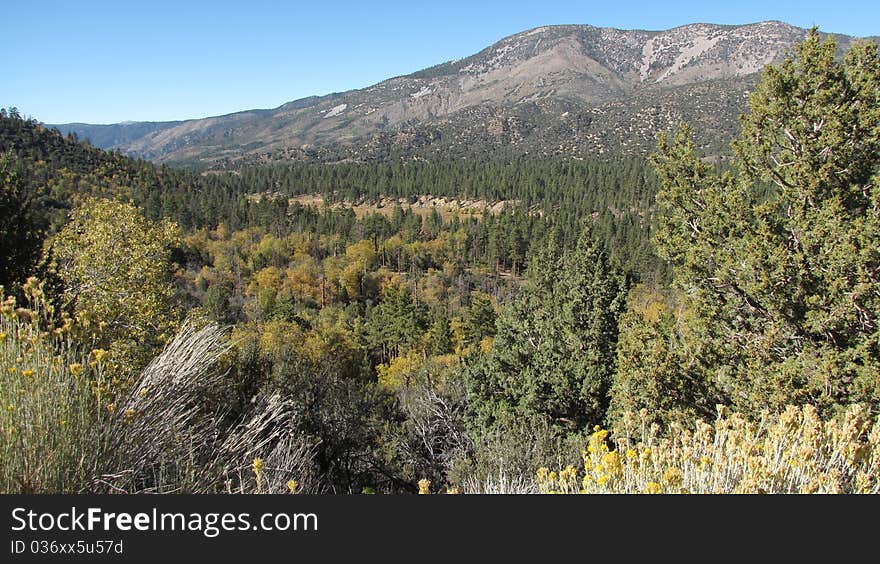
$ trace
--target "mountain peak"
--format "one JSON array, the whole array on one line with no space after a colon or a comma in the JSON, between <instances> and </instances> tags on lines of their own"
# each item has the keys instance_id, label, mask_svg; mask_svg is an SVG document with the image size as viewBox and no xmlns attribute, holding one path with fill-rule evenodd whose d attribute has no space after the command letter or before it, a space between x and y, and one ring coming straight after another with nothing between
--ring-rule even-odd
<instances>
[{"instance_id":1,"label":"mountain peak","mask_svg":"<svg viewBox=\"0 0 880 564\"><path fill-rule=\"evenodd\" d=\"M662 31L627 30L579 24L539 26L504 38L474 55L387 80L367 88L289 102L273 110L253 111L142 129L143 135L104 136L124 141L112 147L159 161L198 162L204 165L270 159L384 159L418 155L423 157L452 156L488 150L572 154L612 151L640 151L653 144L656 133L686 120L720 148L736 132L738 114L745 109L745 94L766 65L781 60L808 32L777 20L744 25L690 24ZM77 134L89 136L88 128L79 128ZM837 36L846 45L852 38Z\"/></svg>"}]
</instances>

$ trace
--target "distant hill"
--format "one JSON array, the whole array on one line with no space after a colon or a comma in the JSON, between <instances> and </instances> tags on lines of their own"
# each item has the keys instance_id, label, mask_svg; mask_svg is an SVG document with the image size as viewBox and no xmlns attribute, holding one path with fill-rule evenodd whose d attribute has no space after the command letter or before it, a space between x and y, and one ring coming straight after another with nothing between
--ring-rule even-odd
<instances>
[{"instance_id":1,"label":"distant hill","mask_svg":"<svg viewBox=\"0 0 880 564\"><path fill-rule=\"evenodd\" d=\"M808 31L778 21L738 26L695 24L664 31L621 30L580 25L545 26L510 36L472 56L385 81L368 88L293 101L271 110L252 110L222 116L178 122L105 125L68 124L53 126L91 140L93 144L155 161L211 167L235 164L280 161L369 161L408 158L447 159L502 152L574 156L609 152L639 153L654 145L657 132L687 121L696 127L698 138L709 151L722 151L739 128L737 116L746 109L747 92L753 87L765 65L780 61ZM848 48L855 38L837 35L841 50Z\"/></svg>"},{"instance_id":2,"label":"distant hill","mask_svg":"<svg viewBox=\"0 0 880 564\"><path fill-rule=\"evenodd\" d=\"M130 143L143 138L153 133L183 123L179 122L125 122L117 124L101 125L96 125L81 123L62 124L51 126L56 128L64 135L75 133L79 138L86 139L95 146L106 149L117 148L123 148Z\"/></svg>"}]
</instances>

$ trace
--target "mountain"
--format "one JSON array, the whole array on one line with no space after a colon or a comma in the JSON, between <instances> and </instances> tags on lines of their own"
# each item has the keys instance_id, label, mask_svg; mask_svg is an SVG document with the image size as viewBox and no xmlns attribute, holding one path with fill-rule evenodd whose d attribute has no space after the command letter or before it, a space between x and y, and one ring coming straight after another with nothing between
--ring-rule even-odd
<instances>
[{"instance_id":1,"label":"mountain","mask_svg":"<svg viewBox=\"0 0 880 564\"><path fill-rule=\"evenodd\" d=\"M182 123L178 121L174 122L140 122L128 121L117 124L103 125L97 125L82 123L73 123L50 126L58 129L63 134L74 133L79 137L87 139L94 145L102 149L123 148L128 144L144 137L154 132L169 128Z\"/></svg>"},{"instance_id":2,"label":"mountain","mask_svg":"<svg viewBox=\"0 0 880 564\"><path fill-rule=\"evenodd\" d=\"M234 164L294 160L319 161L368 161L401 158L454 158L501 152L578 155L611 152L643 152L654 144L657 131L669 129L684 121L692 124L706 149L721 152L738 129L737 116L744 111L747 95L765 65L780 61L808 31L777 21L738 26L695 24L664 31L621 30L580 25L545 26L510 36L472 56L385 81L368 88L300 99L269 110L253 110L221 116L180 122L101 125L68 124L55 126L63 132L73 131L97 145L155 161L191 165L208 168ZM842 52L855 40L850 36L836 36Z\"/></svg>"}]
</instances>

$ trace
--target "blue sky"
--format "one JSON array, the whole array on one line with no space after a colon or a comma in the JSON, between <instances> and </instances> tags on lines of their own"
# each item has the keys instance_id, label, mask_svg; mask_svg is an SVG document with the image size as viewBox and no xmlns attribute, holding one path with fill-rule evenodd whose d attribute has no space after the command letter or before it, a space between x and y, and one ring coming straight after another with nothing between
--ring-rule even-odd
<instances>
[{"instance_id":1,"label":"blue sky","mask_svg":"<svg viewBox=\"0 0 880 564\"><path fill-rule=\"evenodd\" d=\"M293 99L368 86L381 80L475 53L503 37L540 25L573 23L625 29L663 29L696 22L738 24L773 19L804 27L818 25L822 31L862 36L880 36L880 9L875 1L693 1L676 2L513 0L504 1L370 2L270 2L261 0L197 2L156 0L147 2L131 0L97 1L3 0L0 48L5 63L0 78L0 107L18 107L23 114L48 123L78 122L109 123L127 120L154 121L204 117L255 108L271 108Z\"/></svg>"}]
</instances>

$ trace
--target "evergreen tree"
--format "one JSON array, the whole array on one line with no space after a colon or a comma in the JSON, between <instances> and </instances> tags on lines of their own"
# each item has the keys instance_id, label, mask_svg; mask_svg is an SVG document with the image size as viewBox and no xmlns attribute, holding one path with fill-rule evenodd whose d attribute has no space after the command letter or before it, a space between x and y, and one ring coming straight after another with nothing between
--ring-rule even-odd
<instances>
[{"instance_id":1,"label":"evergreen tree","mask_svg":"<svg viewBox=\"0 0 880 564\"><path fill-rule=\"evenodd\" d=\"M45 213L34 193L27 189L21 170L16 170L15 161L10 154L1 154L0 159L0 239L3 243L3 250L0 259L0 286L6 287L7 293L23 281L32 271L40 254L43 237L48 226Z\"/></svg>"},{"instance_id":2,"label":"evergreen tree","mask_svg":"<svg viewBox=\"0 0 880 564\"><path fill-rule=\"evenodd\" d=\"M492 352L486 361L473 369L469 377L473 402L484 430L499 424L504 425L519 417L536 418L563 428L579 430L604 421L615 364L618 318L624 306L627 281L618 268L610 265L601 244L594 239L591 230L586 226L573 251L562 251L554 237L547 237L547 246L530 264L530 284L514 302L504 309L497 323L497 332Z\"/></svg>"},{"instance_id":3,"label":"evergreen tree","mask_svg":"<svg viewBox=\"0 0 880 564\"><path fill-rule=\"evenodd\" d=\"M232 296L231 290L225 284L212 284L207 290L205 298L205 306L211 319L225 325L234 323L237 317L231 307L230 300Z\"/></svg>"},{"instance_id":4,"label":"evergreen tree","mask_svg":"<svg viewBox=\"0 0 880 564\"><path fill-rule=\"evenodd\" d=\"M387 362L403 353L406 349L420 338L424 330L425 317L423 307L414 303L411 294L405 285L393 285L386 289L379 304L368 313L368 341L379 362Z\"/></svg>"},{"instance_id":5,"label":"evergreen tree","mask_svg":"<svg viewBox=\"0 0 880 564\"><path fill-rule=\"evenodd\" d=\"M793 57L776 67L768 67L750 101L750 113L744 116L742 133L734 145L739 170L719 174L698 158L687 128L681 129L672 142L663 138L653 160L664 187L656 199L662 212L656 238L659 253L675 265L675 282L688 298L696 334L710 359L703 376L725 392L727 401L750 414L791 403L810 403L825 409L855 401L880 403L880 318L880 174L880 59L876 42L857 43L839 62L833 38L822 41L814 29Z\"/></svg>"},{"instance_id":6,"label":"evergreen tree","mask_svg":"<svg viewBox=\"0 0 880 564\"><path fill-rule=\"evenodd\" d=\"M640 285L631 292L627 309L620 319L617 353L617 368L612 385L608 421L611 428L617 428L626 413L634 413L645 410L650 420L667 428L674 422L690 427L697 418L709 421L716 416L716 405L724 402L724 396L705 375L706 367L714 361L711 346L699 335L700 325L694 322L693 313L659 290Z\"/></svg>"},{"instance_id":7,"label":"evergreen tree","mask_svg":"<svg viewBox=\"0 0 880 564\"><path fill-rule=\"evenodd\" d=\"M483 339L495 336L496 314L495 309L490 296L482 292L473 292L471 299L468 316L465 325L465 340L468 345L472 347L479 347Z\"/></svg>"},{"instance_id":8,"label":"evergreen tree","mask_svg":"<svg viewBox=\"0 0 880 564\"><path fill-rule=\"evenodd\" d=\"M453 352L454 346L453 336L446 307L443 305L437 309L434 320L427 334L429 350L431 355L443 355Z\"/></svg>"}]
</instances>

